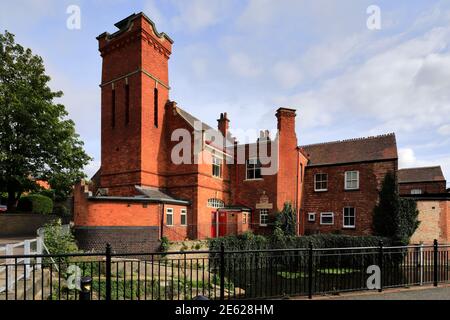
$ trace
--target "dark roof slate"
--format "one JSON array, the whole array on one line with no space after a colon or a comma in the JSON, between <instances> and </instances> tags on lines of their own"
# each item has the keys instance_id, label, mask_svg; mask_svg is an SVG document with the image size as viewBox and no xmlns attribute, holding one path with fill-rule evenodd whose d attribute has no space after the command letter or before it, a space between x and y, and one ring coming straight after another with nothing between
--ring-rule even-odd
<instances>
[{"instance_id":1,"label":"dark roof slate","mask_svg":"<svg viewBox=\"0 0 450 320\"><path fill-rule=\"evenodd\" d=\"M426 167L414 168L400 169L398 172L398 182L401 183L426 182L446 181L443 174L442 170L440 166L434 166L432 167Z\"/></svg>"},{"instance_id":2,"label":"dark roof slate","mask_svg":"<svg viewBox=\"0 0 450 320\"><path fill-rule=\"evenodd\" d=\"M398 159L396 140L394 132L389 134L377 136L338 141L332 142L301 146L300 147L309 158L309 166L329 165L338 164L385 160Z\"/></svg>"}]
</instances>

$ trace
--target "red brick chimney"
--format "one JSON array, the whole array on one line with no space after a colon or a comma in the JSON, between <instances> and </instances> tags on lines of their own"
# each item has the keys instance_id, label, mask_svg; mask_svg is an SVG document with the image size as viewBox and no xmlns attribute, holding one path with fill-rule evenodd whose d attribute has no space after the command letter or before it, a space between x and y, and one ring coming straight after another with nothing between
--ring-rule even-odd
<instances>
[{"instance_id":1,"label":"red brick chimney","mask_svg":"<svg viewBox=\"0 0 450 320\"><path fill-rule=\"evenodd\" d=\"M227 138L229 127L229 120L227 117L227 113L222 113L221 112L220 117L217 121L218 121L218 129L222 134L224 138Z\"/></svg>"},{"instance_id":2,"label":"red brick chimney","mask_svg":"<svg viewBox=\"0 0 450 320\"><path fill-rule=\"evenodd\" d=\"M285 202L291 202L294 206L296 202L296 178L298 162L297 140L295 126L296 110L285 108L278 109L276 114L278 121L278 165L279 165L277 177L277 209L281 211Z\"/></svg>"}]
</instances>

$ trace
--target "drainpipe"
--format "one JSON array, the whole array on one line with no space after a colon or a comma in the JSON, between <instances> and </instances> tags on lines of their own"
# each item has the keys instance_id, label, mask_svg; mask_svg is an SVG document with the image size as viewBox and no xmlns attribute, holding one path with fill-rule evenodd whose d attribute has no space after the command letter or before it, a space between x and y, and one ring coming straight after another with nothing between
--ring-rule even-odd
<instances>
[{"instance_id":1,"label":"drainpipe","mask_svg":"<svg viewBox=\"0 0 450 320\"><path fill-rule=\"evenodd\" d=\"M160 222L161 220L160 233L160 238L162 239L164 236L164 215L165 205L166 204L162 203L162 208L161 217Z\"/></svg>"}]
</instances>

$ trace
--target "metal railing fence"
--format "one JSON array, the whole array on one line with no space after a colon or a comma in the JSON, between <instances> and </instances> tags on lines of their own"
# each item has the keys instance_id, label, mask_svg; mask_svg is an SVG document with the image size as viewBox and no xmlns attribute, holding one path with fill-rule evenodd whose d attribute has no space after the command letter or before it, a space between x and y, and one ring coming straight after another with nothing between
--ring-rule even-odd
<instances>
[{"instance_id":1,"label":"metal railing fence","mask_svg":"<svg viewBox=\"0 0 450 320\"><path fill-rule=\"evenodd\" d=\"M381 243L376 247L334 248L310 248L233 251L225 251L223 245L219 251L200 251L144 253L117 253L109 245L103 253L6 255L0 257L0 266L3 271L0 275L0 281L5 289L0 295L0 299L21 300L35 299L44 300L77 300L80 296L80 279L88 276L91 280L89 297L94 300L189 300L201 295L211 299L259 299L292 296L310 296L373 289L383 290L387 288L446 283L450 283L450 245L440 245L436 242L432 245L419 245L386 247ZM31 276L20 279L20 273ZM373 276L378 276L379 284L376 280ZM370 287L371 283L377 286Z\"/></svg>"}]
</instances>

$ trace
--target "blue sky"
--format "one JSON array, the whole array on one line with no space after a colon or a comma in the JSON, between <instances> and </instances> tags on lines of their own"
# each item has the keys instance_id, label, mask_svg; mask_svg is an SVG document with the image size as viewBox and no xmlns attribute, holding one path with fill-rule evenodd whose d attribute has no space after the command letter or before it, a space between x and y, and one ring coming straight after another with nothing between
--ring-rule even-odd
<instances>
[{"instance_id":1,"label":"blue sky","mask_svg":"<svg viewBox=\"0 0 450 320\"><path fill-rule=\"evenodd\" d=\"M299 145L396 132L401 167L442 165L446 176L450 181L450 1L413 1L317 0L313 1L291 0L152 0L143 1L107 0L74 1L56 0L18 0L1 4L0 27L16 34L16 40L44 58L48 73L52 78L52 87L65 93L62 100L74 120L88 152L95 159L85 170L91 176L100 164L100 82L101 62L95 37L105 31L114 32L113 24L132 13L143 11L156 22L158 30L166 32L175 42L170 63L171 100L213 126L220 112L228 111L232 128L245 129L274 129L276 125L274 113L279 105L298 109L297 133ZM81 30L70 30L65 26L69 16L66 12L68 5L78 5L81 10ZM369 5L377 5L381 10L381 30L369 30L365 24L369 16L366 11Z\"/></svg>"}]
</instances>

